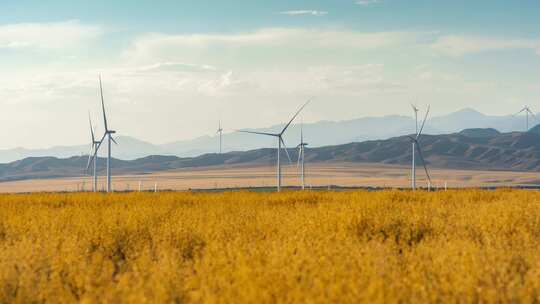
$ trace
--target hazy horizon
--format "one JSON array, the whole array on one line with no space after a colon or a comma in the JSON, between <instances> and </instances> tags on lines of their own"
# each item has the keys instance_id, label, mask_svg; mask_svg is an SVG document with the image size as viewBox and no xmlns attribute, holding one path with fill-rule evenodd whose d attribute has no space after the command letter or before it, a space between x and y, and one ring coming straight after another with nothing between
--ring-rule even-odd
<instances>
[{"instance_id":1,"label":"hazy horizon","mask_svg":"<svg viewBox=\"0 0 540 304\"><path fill-rule=\"evenodd\" d=\"M467 129L482 128L491 128L503 133L508 132L522 132L521 120L525 126L525 114L516 115L514 114L498 115L490 115L479 111L473 108L463 108L439 115L429 115L426 128L426 132L432 135L445 134L462 131ZM440 130L430 133L429 130L433 130L431 123L432 119L446 118L446 116L466 112L475 112L488 118L505 118L520 121L515 129L509 130L506 128L501 128L495 125L483 126L483 122L479 125L474 124L470 125L463 125L463 128L451 131L447 130ZM124 137L133 139L157 146L163 146L183 142L195 141L198 139L208 138L218 140L218 135L215 131L207 134L199 134L192 137L184 138L163 142L156 142L137 137L130 134L117 134L114 137L118 139ZM394 114L365 116L342 120L319 120L308 122L303 122L304 126L315 125L328 122L337 124L350 122L352 121L366 119L380 119L396 117L411 118L411 132L413 132L414 124L412 123L413 119L412 115ZM84 146L88 145L88 138L84 138L87 140L78 143L28 148L28 147L21 146L6 148L0 148L0 151L23 149L28 150L47 150L64 147ZM263 126L263 125L246 126L240 129L251 130L277 130L286 123L284 122L277 122L276 124ZM274 147L274 139L268 138L263 142L267 142L258 148ZM390 136L375 137L371 139L360 140L362 141L373 140L382 140L403 135L398 134ZM529 128L535 127L538 123L538 118L529 116ZM223 137L239 132L237 130L232 130L223 128ZM298 126L301 122L292 122L290 130ZM285 135L286 138L291 137L291 133L299 133L289 130ZM425 108L421 108L421 117L425 114ZM317 134L310 134L304 136L311 138ZM246 150L258 149L254 147L251 147ZM102 150L103 155L107 152ZM101 136L101 133L96 134Z\"/></svg>"},{"instance_id":2,"label":"hazy horizon","mask_svg":"<svg viewBox=\"0 0 540 304\"><path fill-rule=\"evenodd\" d=\"M432 115L440 116L468 107L489 115L506 115L515 113L527 103L534 110L540 109L540 39L537 1L459 1L430 3L426 1L368 0L313 1L233 1L226 3L179 1L97 1L93 2L58 0L44 2L27 0L0 4L0 11L7 12L0 23L0 93L1 149L18 147L35 148L81 144L89 141L87 111L91 110L94 123L101 127L101 113L99 107L98 74L102 75L110 125L119 133L153 143L162 143L214 134L220 119L227 130L263 127L283 123L307 98L315 97L315 102L306 109L303 118L305 122L346 120L370 116L400 115L411 116L409 102L432 106Z\"/></svg>"}]
</instances>

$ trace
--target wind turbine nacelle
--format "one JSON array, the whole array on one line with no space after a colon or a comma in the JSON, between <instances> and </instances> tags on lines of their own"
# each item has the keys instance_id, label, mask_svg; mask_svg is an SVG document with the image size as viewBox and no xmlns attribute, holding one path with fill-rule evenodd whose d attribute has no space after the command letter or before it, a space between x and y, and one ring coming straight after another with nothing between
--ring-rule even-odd
<instances>
[{"instance_id":1,"label":"wind turbine nacelle","mask_svg":"<svg viewBox=\"0 0 540 304\"><path fill-rule=\"evenodd\" d=\"M111 130L107 132L110 134L114 134L117 132L115 131Z\"/></svg>"}]
</instances>

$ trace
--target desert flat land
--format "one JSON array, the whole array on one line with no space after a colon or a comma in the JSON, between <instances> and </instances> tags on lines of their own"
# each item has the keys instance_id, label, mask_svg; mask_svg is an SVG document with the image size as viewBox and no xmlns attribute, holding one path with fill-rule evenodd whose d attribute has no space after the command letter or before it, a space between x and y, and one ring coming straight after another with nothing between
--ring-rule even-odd
<instances>
[{"instance_id":1,"label":"desert flat land","mask_svg":"<svg viewBox=\"0 0 540 304\"><path fill-rule=\"evenodd\" d=\"M194 168L139 175L122 175L113 177L113 189L118 191L131 190L138 190L140 185L141 190L154 190L156 186L158 190L218 189L225 188L252 187L270 187L275 186L276 180L275 166L246 166ZM325 187L330 185L348 187L390 187L401 188L410 186L410 168L405 166L373 164L345 163L315 163L307 165L306 171L306 183L308 187ZM533 186L540 185L540 174L533 172L458 170L439 169L433 168L430 172L432 179L432 187L444 187L445 183L451 188L502 186ZM28 180L7 182L0 183L0 193L12 192L71 191L90 191L92 180L90 176L68 178ZM283 186L299 186L298 168L294 165L283 166ZM427 182L423 168L417 168L418 187L427 187ZM98 189L105 189L105 177L100 177L98 183Z\"/></svg>"}]
</instances>

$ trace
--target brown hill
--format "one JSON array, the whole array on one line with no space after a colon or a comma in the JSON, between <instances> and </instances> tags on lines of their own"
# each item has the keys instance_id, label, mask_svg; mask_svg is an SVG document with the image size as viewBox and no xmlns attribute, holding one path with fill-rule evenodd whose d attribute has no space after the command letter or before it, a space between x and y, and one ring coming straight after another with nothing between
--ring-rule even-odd
<instances>
[{"instance_id":1,"label":"brown hill","mask_svg":"<svg viewBox=\"0 0 540 304\"><path fill-rule=\"evenodd\" d=\"M455 134L439 135L423 135L420 140L428 166L451 169L512 170L521 171L540 171L540 132L526 132L500 133L492 129L470 129ZM181 168L214 166L218 165L269 164L275 162L276 154L275 149L259 149L243 152L231 152L223 154L205 154L197 157L183 158L172 156L150 156L130 161L113 159L112 164L115 174L140 174ZM376 163L408 165L411 161L411 142L408 137L404 136L383 140L369 141L316 148L306 150L306 161L311 162L353 162ZM83 169L86 165L87 157L73 157L65 159L50 157L35 157L0 165L0 181L36 178L48 178L74 176L84 175ZM98 165L100 175L104 173L105 159L99 158ZM297 158L296 150L288 149L293 161ZM287 160L284 153L283 159Z\"/></svg>"}]
</instances>

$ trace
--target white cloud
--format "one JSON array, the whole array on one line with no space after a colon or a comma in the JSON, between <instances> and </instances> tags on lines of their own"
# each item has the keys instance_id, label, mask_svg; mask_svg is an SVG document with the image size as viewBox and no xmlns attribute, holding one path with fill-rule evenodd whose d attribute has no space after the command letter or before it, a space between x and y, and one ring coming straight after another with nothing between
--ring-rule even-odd
<instances>
[{"instance_id":1,"label":"white cloud","mask_svg":"<svg viewBox=\"0 0 540 304\"><path fill-rule=\"evenodd\" d=\"M280 14L292 16L306 15L321 16L327 15L328 13L327 11L311 10L292 10L288 11L280 12Z\"/></svg>"},{"instance_id":2,"label":"white cloud","mask_svg":"<svg viewBox=\"0 0 540 304\"><path fill-rule=\"evenodd\" d=\"M365 94L366 92L396 90L403 89L402 85L385 79L384 72L384 64L365 64L363 65L339 66L318 66L310 67L305 75L310 75L304 83L312 85L306 90L317 90L320 94L326 91L357 94ZM302 77L300 74L298 78Z\"/></svg>"},{"instance_id":3,"label":"white cloud","mask_svg":"<svg viewBox=\"0 0 540 304\"><path fill-rule=\"evenodd\" d=\"M421 65L414 68L412 72L412 77L423 82L434 82L439 84L443 83L447 83L453 81L462 81L463 79L459 75L446 72L439 71L431 66L427 65Z\"/></svg>"},{"instance_id":4,"label":"white cloud","mask_svg":"<svg viewBox=\"0 0 540 304\"><path fill-rule=\"evenodd\" d=\"M350 65L316 65L301 67L288 67L279 65L272 69L259 69L239 70L210 65L173 62L157 62L152 64L119 66L96 70L81 69L76 71L64 71L60 70L20 75L10 78L0 74L0 103L5 109L4 114L0 113L0 119L16 128L28 130L18 139L10 138L8 146L15 142L19 145L31 147L44 147L57 144L79 143L87 131L87 125L80 123L89 108L95 117L99 118L99 95L97 75L102 73L104 94L112 125L122 134L126 134L153 141L163 142L196 136L207 133L208 121L228 118L230 128L270 125L279 121L275 118L285 115L278 108L286 112L290 110L290 105L311 96L335 98L336 102L347 100L351 96L369 98L388 91L400 88L384 77L384 66L380 64ZM249 111L264 109L268 109L265 117L245 115ZM61 138L48 138L47 134L59 134L63 134ZM74 126L64 131L65 125ZM48 128L38 127L46 123ZM25 113L18 116L12 113ZM209 107L216 111L208 111Z\"/></svg>"},{"instance_id":5,"label":"white cloud","mask_svg":"<svg viewBox=\"0 0 540 304\"><path fill-rule=\"evenodd\" d=\"M141 72L191 72L202 71L200 72L209 71L215 71L217 68L211 65L201 64L197 64L174 62L159 62L154 64L138 67L137 66L136 71Z\"/></svg>"},{"instance_id":6,"label":"white cloud","mask_svg":"<svg viewBox=\"0 0 540 304\"><path fill-rule=\"evenodd\" d=\"M480 53L490 51L528 49L538 53L540 52L540 40L528 39L523 39L491 37L483 37L452 35L448 35L437 38L436 40L431 46L434 50L442 54L452 56L462 56L468 54Z\"/></svg>"},{"instance_id":7,"label":"white cloud","mask_svg":"<svg viewBox=\"0 0 540 304\"><path fill-rule=\"evenodd\" d=\"M25 48L42 49L57 49L61 50L74 47L81 47L81 44L96 38L105 32L101 27L92 25L85 25L76 20L71 21L51 23L23 23L0 25L0 49L21 49Z\"/></svg>"},{"instance_id":8,"label":"white cloud","mask_svg":"<svg viewBox=\"0 0 540 304\"><path fill-rule=\"evenodd\" d=\"M334 120L395 113L402 107L408 111L406 99L413 96L432 101L435 108L445 111L471 100L485 100L487 105L506 93L499 88L480 83L474 67L461 70L448 69L444 58L439 58L434 66L425 65L437 54L457 56L490 50L524 48L539 52L540 48L534 40L482 38L459 36L442 36L436 33L408 32L365 32L336 28L266 28L253 31L232 33L175 34L149 33L135 37L126 49L112 49L107 58L85 56L93 51L91 46L73 54L80 59L45 65L33 64L31 69L3 69L0 73L0 120L18 130L24 130L24 134L5 134L5 145L44 146L79 142L87 132L87 125L80 122L89 107L94 114L99 113L98 72L103 75L105 96L112 123L119 132L157 142L161 142L193 137L213 131L215 120L225 119L229 128L265 126L278 122L301 100L313 96L318 100L310 111L311 119ZM53 43L30 34L20 35L26 43L16 43L11 46L61 50L90 41L103 33L99 26L88 26L88 30L63 31L52 26L39 29L62 36ZM4 27L0 26L0 45L19 37L12 33L8 36ZM57 28L85 26L74 20ZM32 62L32 54L22 52L28 62ZM517 96L529 93L511 92ZM61 133L63 137L49 137ZM538 87L529 90L538 93ZM468 75L467 80L458 76Z\"/></svg>"},{"instance_id":9,"label":"white cloud","mask_svg":"<svg viewBox=\"0 0 540 304\"><path fill-rule=\"evenodd\" d=\"M379 0L359 0L355 3L359 5L366 6L372 5L374 4L382 2Z\"/></svg>"},{"instance_id":10,"label":"white cloud","mask_svg":"<svg viewBox=\"0 0 540 304\"><path fill-rule=\"evenodd\" d=\"M227 60L236 65L240 65L255 61L267 63L284 58L296 61L305 59L307 54L312 57L330 50L350 51L371 50L392 46L399 46L403 47L416 43L419 34L410 32L374 32L368 33L345 30L323 29L288 28L265 28L253 32L224 34L198 34L172 35L156 33L145 34L138 37L124 55L125 59L131 62L146 64L157 61L177 61L198 62L209 59L216 61Z\"/></svg>"}]
</instances>

